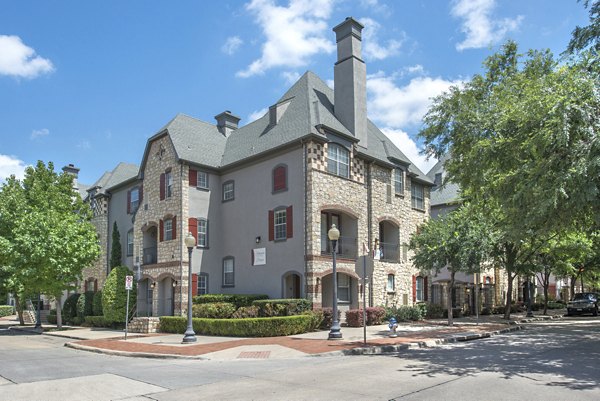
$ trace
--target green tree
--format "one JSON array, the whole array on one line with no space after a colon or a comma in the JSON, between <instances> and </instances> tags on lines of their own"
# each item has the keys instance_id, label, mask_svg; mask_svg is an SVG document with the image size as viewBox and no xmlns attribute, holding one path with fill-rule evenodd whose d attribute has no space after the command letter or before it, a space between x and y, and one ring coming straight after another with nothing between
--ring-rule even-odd
<instances>
[{"instance_id":1,"label":"green tree","mask_svg":"<svg viewBox=\"0 0 600 401\"><path fill-rule=\"evenodd\" d=\"M133 272L126 266L116 266L109 274L102 290L102 308L105 320L110 323L124 323L126 314L127 291L125 287L126 276L133 276ZM130 291L129 308L129 317L134 309L136 304L136 295L137 293L135 280L133 280L133 287Z\"/></svg>"},{"instance_id":2,"label":"green tree","mask_svg":"<svg viewBox=\"0 0 600 401\"><path fill-rule=\"evenodd\" d=\"M110 265L111 271L115 267L121 265L122 261L122 249L120 239L120 233L117 226L116 220L113 225L112 236L111 254L110 261Z\"/></svg>"},{"instance_id":3,"label":"green tree","mask_svg":"<svg viewBox=\"0 0 600 401\"><path fill-rule=\"evenodd\" d=\"M432 273L439 273L441 269L447 268L450 274L450 282L447 296L448 316L448 324L453 325L452 308L452 291L454 287L455 275L458 272L472 273L479 272L482 264L488 257L494 237L486 219L470 205L466 204L456 210L436 219L431 219L421 226L418 234L412 236L410 242L410 248L414 250L413 262L418 269Z\"/></svg>"},{"instance_id":4,"label":"green tree","mask_svg":"<svg viewBox=\"0 0 600 401\"><path fill-rule=\"evenodd\" d=\"M18 295L27 294L45 294L56 299L57 323L60 328L62 322L59 301L64 291L74 289L83 269L92 264L99 254L99 246L95 228L90 222L92 214L90 209L73 189L73 177L67 173L57 174L51 161L47 166L40 160L35 167L30 166L26 169L25 178L21 181L11 177L0 191L0 234L8 246L1 251L4 270L9 271L11 291ZM11 212L10 207L16 207Z\"/></svg>"},{"instance_id":5,"label":"green tree","mask_svg":"<svg viewBox=\"0 0 600 401\"><path fill-rule=\"evenodd\" d=\"M582 27L577 26L572 34L572 38L569 43L566 52L569 53L574 53L579 52L587 48L589 48L597 54L600 52L600 1L598 0L591 2L588 0L584 0L584 6L589 9L590 23L588 26Z\"/></svg>"}]
</instances>

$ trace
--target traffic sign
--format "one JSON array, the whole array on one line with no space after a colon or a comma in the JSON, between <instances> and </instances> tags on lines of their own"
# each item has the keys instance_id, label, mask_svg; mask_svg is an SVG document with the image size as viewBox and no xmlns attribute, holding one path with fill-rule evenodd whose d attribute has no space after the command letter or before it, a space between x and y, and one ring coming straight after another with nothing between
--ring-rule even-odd
<instances>
[{"instance_id":1,"label":"traffic sign","mask_svg":"<svg viewBox=\"0 0 600 401\"><path fill-rule=\"evenodd\" d=\"M133 286L133 276L128 276L130 275L126 276L125 287L126 290L131 290Z\"/></svg>"}]
</instances>

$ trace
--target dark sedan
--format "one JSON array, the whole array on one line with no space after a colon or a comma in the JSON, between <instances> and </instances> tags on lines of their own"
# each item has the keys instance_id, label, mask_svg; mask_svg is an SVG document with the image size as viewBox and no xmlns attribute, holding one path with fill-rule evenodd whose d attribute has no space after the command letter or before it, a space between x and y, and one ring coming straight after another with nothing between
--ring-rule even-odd
<instances>
[{"instance_id":1,"label":"dark sedan","mask_svg":"<svg viewBox=\"0 0 600 401\"><path fill-rule=\"evenodd\" d=\"M576 293L572 300L567 303L567 315L569 316L579 314L583 314L590 313L595 316L599 315L598 314L599 305L598 305L600 296L596 293L586 293Z\"/></svg>"}]
</instances>

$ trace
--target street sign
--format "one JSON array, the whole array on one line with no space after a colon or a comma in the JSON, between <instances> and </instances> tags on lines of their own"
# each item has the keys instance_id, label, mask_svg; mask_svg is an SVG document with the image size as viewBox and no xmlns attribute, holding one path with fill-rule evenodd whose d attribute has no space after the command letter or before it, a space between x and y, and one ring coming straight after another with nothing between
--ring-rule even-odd
<instances>
[{"instance_id":1,"label":"street sign","mask_svg":"<svg viewBox=\"0 0 600 401\"><path fill-rule=\"evenodd\" d=\"M133 286L133 276L126 276L125 287L126 290L131 290Z\"/></svg>"}]
</instances>

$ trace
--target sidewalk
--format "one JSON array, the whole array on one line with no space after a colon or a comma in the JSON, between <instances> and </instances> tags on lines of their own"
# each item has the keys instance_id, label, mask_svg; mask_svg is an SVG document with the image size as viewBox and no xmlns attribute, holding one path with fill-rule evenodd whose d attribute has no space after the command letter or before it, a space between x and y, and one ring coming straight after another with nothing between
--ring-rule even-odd
<instances>
[{"instance_id":1,"label":"sidewalk","mask_svg":"<svg viewBox=\"0 0 600 401\"><path fill-rule=\"evenodd\" d=\"M363 328L342 327L343 340L328 340L328 330L282 337L246 338L196 335L197 342L192 344L181 344L183 334L144 334L130 333L125 341L123 331L95 328L74 328L62 331L48 331L52 326L45 326L43 334L68 339L66 346L77 349L114 355L140 357L202 359L213 360L262 359L292 358L309 356L379 354L393 352L403 349L434 346L440 344L484 338L497 334L521 329L520 323L536 320L557 318L563 315L536 316L532 319L525 319L524 314L513 314L509 323L498 315L480 316L478 323L475 317L455 319L452 327L447 326L445 319L399 324L396 337L392 339L387 325L367 326L365 345ZM33 330L33 327L13 327L11 329ZM0 324L6 324L6 318L2 318Z\"/></svg>"}]
</instances>

